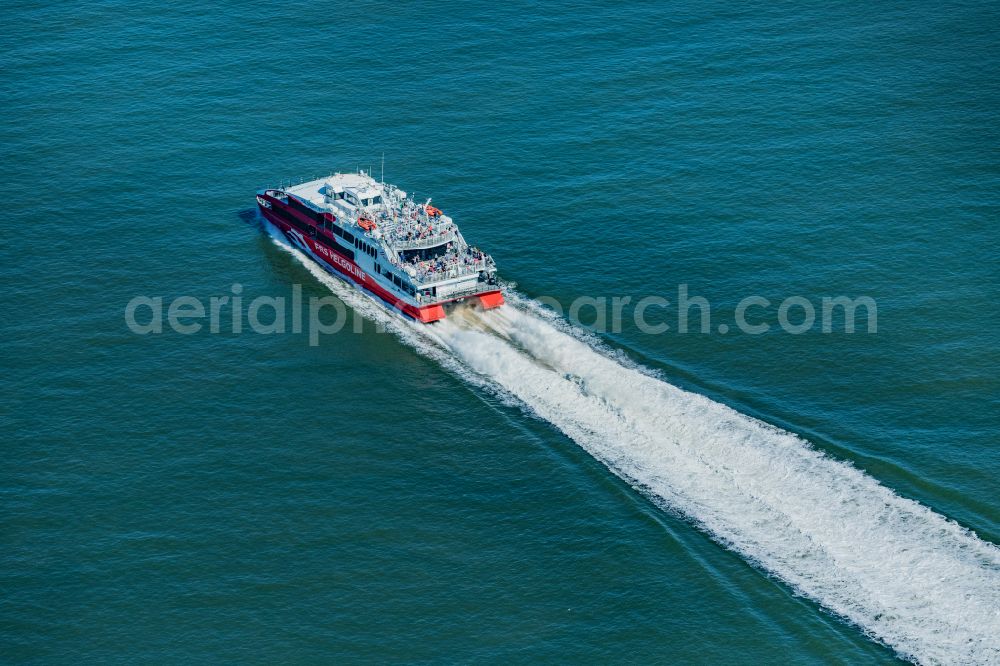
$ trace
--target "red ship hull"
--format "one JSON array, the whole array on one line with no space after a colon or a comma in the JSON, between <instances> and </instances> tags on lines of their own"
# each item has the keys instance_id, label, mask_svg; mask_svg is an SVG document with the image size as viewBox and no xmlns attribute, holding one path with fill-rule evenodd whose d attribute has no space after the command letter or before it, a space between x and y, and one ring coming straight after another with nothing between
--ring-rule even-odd
<instances>
[{"instance_id":1,"label":"red ship hull","mask_svg":"<svg viewBox=\"0 0 1000 666\"><path fill-rule=\"evenodd\" d=\"M504 301L502 292L498 289L469 296L465 296L439 301L432 304L418 306L408 302L382 286L356 263L330 249L316 239L302 233L275 213L273 209L258 205L259 210L266 219L282 231L291 242L309 251L310 255L326 269L377 297L386 304L410 318L424 323L428 323L445 318L446 314L443 305L455 301L476 299L485 310L501 306ZM282 211L288 214L295 215L295 211ZM272 206L281 204L271 199Z\"/></svg>"}]
</instances>

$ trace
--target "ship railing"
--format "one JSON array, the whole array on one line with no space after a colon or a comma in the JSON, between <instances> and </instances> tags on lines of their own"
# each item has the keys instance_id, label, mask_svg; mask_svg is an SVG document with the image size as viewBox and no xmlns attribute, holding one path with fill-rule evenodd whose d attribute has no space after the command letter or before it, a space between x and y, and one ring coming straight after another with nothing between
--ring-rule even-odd
<instances>
[{"instance_id":1,"label":"ship railing","mask_svg":"<svg viewBox=\"0 0 1000 666\"><path fill-rule=\"evenodd\" d=\"M477 282L474 286L449 293L441 297L444 300L450 300L464 297L498 289L498 285L492 285L485 282Z\"/></svg>"},{"instance_id":2,"label":"ship railing","mask_svg":"<svg viewBox=\"0 0 1000 666\"><path fill-rule=\"evenodd\" d=\"M455 230L451 229L443 233L419 238L408 239L398 233L392 233L388 234L389 241L399 250L425 249L456 241L456 234Z\"/></svg>"},{"instance_id":3,"label":"ship railing","mask_svg":"<svg viewBox=\"0 0 1000 666\"><path fill-rule=\"evenodd\" d=\"M460 277L477 274L495 267L492 261L485 258L468 263L460 261L447 264L439 269L433 266L423 267L415 267L414 281L421 284L433 283Z\"/></svg>"}]
</instances>

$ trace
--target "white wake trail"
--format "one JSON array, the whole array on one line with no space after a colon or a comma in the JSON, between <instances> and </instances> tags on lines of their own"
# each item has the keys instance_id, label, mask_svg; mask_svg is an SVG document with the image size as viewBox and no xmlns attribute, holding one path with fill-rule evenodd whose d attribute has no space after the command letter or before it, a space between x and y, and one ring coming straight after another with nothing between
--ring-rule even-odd
<instances>
[{"instance_id":1,"label":"white wake trail","mask_svg":"<svg viewBox=\"0 0 1000 666\"><path fill-rule=\"evenodd\" d=\"M429 327L400 322L352 289L311 267L338 295L389 326L402 340L477 385L514 398L537 416L549 422L655 502L689 518L712 537L910 659L927 664L1000 664L1000 548L918 503L899 496L864 473L817 450L802 439L701 396L680 389L601 350L592 339L547 320L527 304L509 304L497 310L448 319Z\"/></svg>"}]
</instances>

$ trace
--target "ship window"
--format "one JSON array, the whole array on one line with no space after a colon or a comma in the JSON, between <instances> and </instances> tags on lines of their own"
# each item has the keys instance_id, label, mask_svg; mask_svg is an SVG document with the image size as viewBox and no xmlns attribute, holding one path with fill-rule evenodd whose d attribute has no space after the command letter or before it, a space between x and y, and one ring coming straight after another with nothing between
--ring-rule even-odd
<instances>
[{"instance_id":1,"label":"ship window","mask_svg":"<svg viewBox=\"0 0 1000 666\"><path fill-rule=\"evenodd\" d=\"M318 221L322 218L322 214L309 207L294 197L289 197L288 205L293 209L305 215L311 219Z\"/></svg>"},{"instance_id":2,"label":"ship window","mask_svg":"<svg viewBox=\"0 0 1000 666\"><path fill-rule=\"evenodd\" d=\"M400 252L401 258L404 262L419 261L424 261L433 259L447 252L450 243L446 243L435 247L407 250Z\"/></svg>"},{"instance_id":3,"label":"ship window","mask_svg":"<svg viewBox=\"0 0 1000 666\"><path fill-rule=\"evenodd\" d=\"M308 229L310 237L315 238L316 238L317 234L317 228L314 226L309 226Z\"/></svg>"}]
</instances>

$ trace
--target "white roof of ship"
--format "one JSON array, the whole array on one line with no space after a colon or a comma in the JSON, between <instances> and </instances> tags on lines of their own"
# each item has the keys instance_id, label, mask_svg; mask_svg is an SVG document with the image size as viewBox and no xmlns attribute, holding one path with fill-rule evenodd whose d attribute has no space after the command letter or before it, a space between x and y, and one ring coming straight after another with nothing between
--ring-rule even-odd
<instances>
[{"instance_id":1,"label":"white roof of ship","mask_svg":"<svg viewBox=\"0 0 1000 666\"><path fill-rule=\"evenodd\" d=\"M381 184L365 173L337 173L330 176L302 183L286 189L287 192L322 209L329 208L323 196L329 186L333 192L349 191L359 199L370 199L383 194L383 189Z\"/></svg>"},{"instance_id":2,"label":"white roof of ship","mask_svg":"<svg viewBox=\"0 0 1000 666\"><path fill-rule=\"evenodd\" d=\"M380 187L374 187L368 186L356 189L349 186L345 188L345 190L354 194L360 199L369 199L379 195L383 192Z\"/></svg>"},{"instance_id":3,"label":"white roof of ship","mask_svg":"<svg viewBox=\"0 0 1000 666\"><path fill-rule=\"evenodd\" d=\"M382 185L366 174L342 174L338 173L327 178L323 179L324 184L336 191L350 191L361 199L377 196L382 193Z\"/></svg>"},{"instance_id":4,"label":"white roof of ship","mask_svg":"<svg viewBox=\"0 0 1000 666\"><path fill-rule=\"evenodd\" d=\"M320 192L320 188L323 184L324 180L319 180L299 184L285 189L285 191L293 195L297 198L301 200L309 203L321 210L327 209L323 194Z\"/></svg>"}]
</instances>

